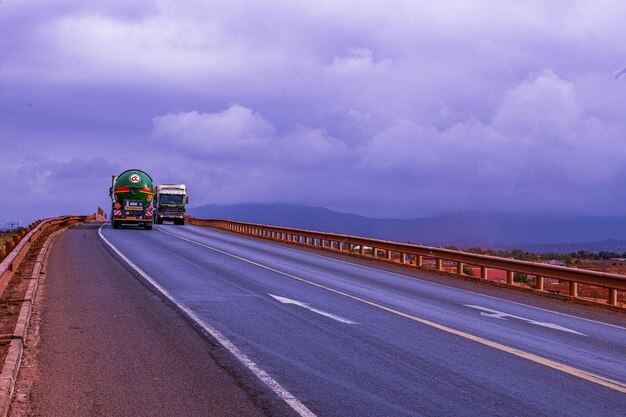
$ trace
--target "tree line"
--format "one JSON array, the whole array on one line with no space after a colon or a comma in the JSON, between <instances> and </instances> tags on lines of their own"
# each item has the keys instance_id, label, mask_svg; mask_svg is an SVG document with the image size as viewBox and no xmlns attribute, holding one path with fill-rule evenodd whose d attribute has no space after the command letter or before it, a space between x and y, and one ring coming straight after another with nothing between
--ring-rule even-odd
<instances>
[{"instance_id":1,"label":"tree line","mask_svg":"<svg viewBox=\"0 0 626 417\"><path fill-rule=\"evenodd\" d=\"M565 254L552 252L550 253L535 253L518 249L508 250L501 250L485 249L478 247L472 247L463 251L473 253L522 260L526 261L543 262L552 260L556 260L568 264L576 263L582 260L607 260L617 258L626 258L626 252L622 252L604 251L594 252L586 250L579 250ZM447 249L460 250L453 246L448 246Z\"/></svg>"}]
</instances>

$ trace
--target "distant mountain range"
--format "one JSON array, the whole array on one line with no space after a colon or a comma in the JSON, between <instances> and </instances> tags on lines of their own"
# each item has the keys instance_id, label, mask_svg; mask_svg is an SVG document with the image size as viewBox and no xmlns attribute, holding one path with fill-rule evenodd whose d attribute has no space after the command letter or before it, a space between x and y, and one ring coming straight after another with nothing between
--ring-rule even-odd
<instances>
[{"instance_id":1,"label":"distant mountain range","mask_svg":"<svg viewBox=\"0 0 626 417\"><path fill-rule=\"evenodd\" d=\"M550 252L566 253L582 249L596 252L604 250L619 252L626 252L626 217L562 217L532 214L510 213L460 212L425 218L405 219L380 219L338 212L324 208L285 204L236 204L232 205L207 205L189 209L189 215L205 218L217 218L346 234L436 246L456 246L462 248L477 247L499 249L520 249L539 253Z\"/></svg>"}]
</instances>

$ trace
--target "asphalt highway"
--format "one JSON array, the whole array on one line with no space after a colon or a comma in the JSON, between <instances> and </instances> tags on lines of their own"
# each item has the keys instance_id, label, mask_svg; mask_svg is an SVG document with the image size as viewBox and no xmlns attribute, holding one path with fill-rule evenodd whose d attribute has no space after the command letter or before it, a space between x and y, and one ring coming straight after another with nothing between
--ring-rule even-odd
<instances>
[{"instance_id":1,"label":"asphalt highway","mask_svg":"<svg viewBox=\"0 0 626 417\"><path fill-rule=\"evenodd\" d=\"M41 323L34 323L39 329L39 343L29 340L27 350L35 356L20 369L20 385L31 383L27 409L21 404L12 410L12 416L79 417L143 416L148 417L196 416L261 416L280 413L280 409L260 400L220 364L221 360L216 355L216 346L198 333L178 313L149 290L104 248L98 234L98 224L90 224L70 230L60 235L53 245L44 282L40 287L38 298Z\"/></svg>"},{"instance_id":2,"label":"asphalt highway","mask_svg":"<svg viewBox=\"0 0 626 417\"><path fill-rule=\"evenodd\" d=\"M135 275L157 287L217 342L231 346L235 359L227 365L254 373L266 386L265 394L285 400L296 415L349 416L623 416L626 409L626 320L624 315L534 297L400 268L381 267L377 264L200 227L163 225L151 231L130 228L115 230L106 225L100 230L102 245L123 264L132 263Z\"/></svg>"}]
</instances>

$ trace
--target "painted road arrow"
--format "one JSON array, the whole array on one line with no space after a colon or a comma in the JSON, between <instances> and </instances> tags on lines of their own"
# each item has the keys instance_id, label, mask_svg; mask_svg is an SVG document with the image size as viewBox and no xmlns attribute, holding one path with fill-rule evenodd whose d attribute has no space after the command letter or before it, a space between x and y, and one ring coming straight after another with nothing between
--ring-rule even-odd
<instances>
[{"instance_id":1,"label":"painted road arrow","mask_svg":"<svg viewBox=\"0 0 626 417\"><path fill-rule=\"evenodd\" d=\"M270 296L280 302L284 304L292 304L303 308L310 311L331 319L345 324L359 324L352 321L336 315L324 311L310 306L306 303L279 296L271 294L267 294Z\"/></svg>"},{"instance_id":2,"label":"painted road arrow","mask_svg":"<svg viewBox=\"0 0 626 417\"><path fill-rule=\"evenodd\" d=\"M586 335L565 327L552 323L541 322L526 318L517 316L483 307L474 305L469 305L465 304L464 306L479 310L481 310L481 316L495 318L503 320L507 320L509 318L517 319L532 324L544 327L562 331L580 335L585 336Z\"/></svg>"}]
</instances>

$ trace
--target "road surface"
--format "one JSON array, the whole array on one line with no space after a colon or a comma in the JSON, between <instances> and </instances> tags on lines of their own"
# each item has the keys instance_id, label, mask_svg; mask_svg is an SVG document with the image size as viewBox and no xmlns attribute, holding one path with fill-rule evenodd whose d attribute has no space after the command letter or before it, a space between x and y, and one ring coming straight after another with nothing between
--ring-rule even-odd
<instances>
[{"instance_id":1,"label":"road surface","mask_svg":"<svg viewBox=\"0 0 626 417\"><path fill-rule=\"evenodd\" d=\"M143 285L104 248L97 232L99 225L91 224L72 229L60 235L53 246L44 283L38 298L41 319L37 324L39 336L34 359L29 358L20 371L19 388L32 383L25 411L22 398L13 406L12 415L67 417L102 416L164 417L179 416L261 416L280 413L280 409L255 398L255 394L244 389L241 382L219 364L219 349L196 331L179 314ZM27 346L29 356L33 347Z\"/></svg>"},{"instance_id":2,"label":"road surface","mask_svg":"<svg viewBox=\"0 0 626 417\"><path fill-rule=\"evenodd\" d=\"M200 227L163 225L150 232L131 228L116 230L105 224L100 231L104 247L112 246L111 253L123 263L132 262L135 275L159 287L181 310L224 343L231 343L242 358L242 370L248 361L277 397L285 399L297 415L342 416L623 416L626 409L626 322L624 315L592 309L442 277L360 261Z\"/></svg>"}]
</instances>

